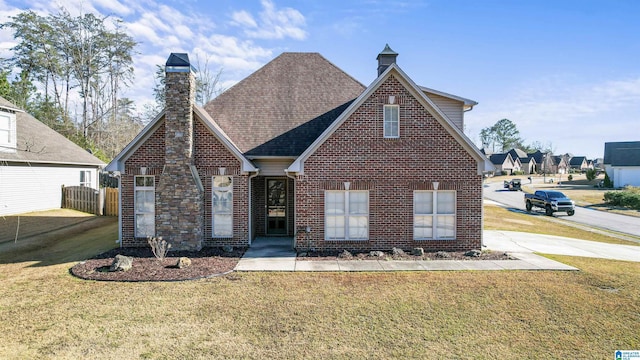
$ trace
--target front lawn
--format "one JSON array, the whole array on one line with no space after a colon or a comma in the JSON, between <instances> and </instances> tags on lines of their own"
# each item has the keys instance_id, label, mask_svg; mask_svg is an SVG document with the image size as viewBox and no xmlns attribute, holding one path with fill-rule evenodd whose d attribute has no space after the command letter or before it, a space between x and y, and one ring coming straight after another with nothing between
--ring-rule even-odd
<instances>
[{"instance_id":1,"label":"front lawn","mask_svg":"<svg viewBox=\"0 0 640 360\"><path fill-rule=\"evenodd\" d=\"M554 256L555 260L580 268L578 272L531 271L367 273L236 273L208 280L162 283L121 283L84 281L71 276L68 271L83 255L111 247L118 228L111 222L83 233L62 235L46 247L23 247L18 252L4 246L0 255L0 332L0 358L146 358L150 359L203 358L289 359L296 358L445 358L468 359L523 358L612 358L615 349L640 349L640 263Z\"/></svg>"}]
</instances>

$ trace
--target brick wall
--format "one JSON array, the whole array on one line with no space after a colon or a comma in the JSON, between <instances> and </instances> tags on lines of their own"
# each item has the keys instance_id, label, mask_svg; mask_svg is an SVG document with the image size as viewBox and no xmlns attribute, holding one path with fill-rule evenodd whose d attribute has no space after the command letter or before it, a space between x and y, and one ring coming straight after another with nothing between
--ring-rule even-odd
<instances>
[{"instance_id":1,"label":"brick wall","mask_svg":"<svg viewBox=\"0 0 640 360\"><path fill-rule=\"evenodd\" d=\"M198 118L194 125L194 162L204 188L203 225L203 246L248 246L248 199L246 195L248 191L248 175L241 175L240 168L241 164ZM123 247L144 247L148 246L146 238L134 238L134 175L142 175L141 168L146 167L146 175L155 175L157 184L165 162L164 157L165 129L162 123L138 149L125 161L125 171L122 175L121 182L123 211L122 215ZM212 176L220 175L220 168L225 168L225 174L233 177L234 198L233 203L233 237L213 239L211 235L212 231ZM156 212L160 211L156 206Z\"/></svg>"},{"instance_id":2,"label":"brick wall","mask_svg":"<svg viewBox=\"0 0 640 360\"><path fill-rule=\"evenodd\" d=\"M393 75L381 85L304 164L305 173L296 180L297 227L311 226L311 234L299 234L296 240L298 247L361 250L422 247L429 250L465 250L481 247L482 201L482 178L477 173L477 162L467 152L420 104L403 86ZM351 190L360 189L369 191L369 241L324 241L324 190L343 189L343 182L351 182ZM434 180L440 183L439 190L457 190L456 240L413 241L413 190L418 189L430 189ZM388 102L389 96L395 96L395 102L400 105L400 139L383 139L383 105Z\"/></svg>"}]
</instances>

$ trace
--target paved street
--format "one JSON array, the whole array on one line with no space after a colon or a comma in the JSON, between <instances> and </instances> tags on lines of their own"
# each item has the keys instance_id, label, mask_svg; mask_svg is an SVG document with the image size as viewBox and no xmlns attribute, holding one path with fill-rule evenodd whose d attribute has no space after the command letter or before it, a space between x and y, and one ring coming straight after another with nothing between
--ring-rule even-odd
<instances>
[{"instance_id":1,"label":"paved street","mask_svg":"<svg viewBox=\"0 0 640 360\"><path fill-rule=\"evenodd\" d=\"M581 207L576 207L575 215L570 217L563 213L555 213L554 217L568 221L587 225L615 231L636 236L640 236L640 218L611 213L604 212ZM519 191L509 191L503 188L503 182L485 183L484 192L484 197L513 208L525 210L524 197L524 193ZM529 182L524 175L523 180L523 185ZM540 181L543 179L533 179Z\"/></svg>"}]
</instances>

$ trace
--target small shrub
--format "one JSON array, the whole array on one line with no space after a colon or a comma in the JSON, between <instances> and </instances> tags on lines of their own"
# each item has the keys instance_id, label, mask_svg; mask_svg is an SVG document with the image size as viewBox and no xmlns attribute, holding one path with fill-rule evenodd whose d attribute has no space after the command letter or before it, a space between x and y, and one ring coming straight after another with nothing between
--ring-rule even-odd
<instances>
[{"instance_id":1,"label":"small shrub","mask_svg":"<svg viewBox=\"0 0 640 360\"><path fill-rule=\"evenodd\" d=\"M573 175L569 174L568 177L568 181L572 181L573 179Z\"/></svg>"},{"instance_id":2,"label":"small shrub","mask_svg":"<svg viewBox=\"0 0 640 360\"><path fill-rule=\"evenodd\" d=\"M640 188L626 187L625 189L618 191L609 191L604 194L604 198L605 202L611 205L616 206L624 207L637 210L640 210Z\"/></svg>"},{"instance_id":3,"label":"small shrub","mask_svg":"<svg viewBox=\"0 0 640 360\"><path fill-rule=\"evenodd\" d=\"M164 259L171 246L172 245L168 243L160 237L151 237L150 235L147 239L150 246L155 257L160 261L164 260Z\"/></svg>"},{"instance_id":4,"label":"small shrub","mask_svg":"<svg viewBox=\"0 0 640 360\"><path fill-rule=\"evenodd\" d=\"M607 173L605 171L605 175L603 183L603 187L608 188L613 188L613 184L609 177Z\"/></svg>"},{"instance_id":5,"label":"small shrub","mask_svg":"<svg viewBox=\"0 0 640 360\"><path fill-rule=\"evenodd\" d=\"M511 174L516 176L520 175L524 175L524 171L515 171Z\"/></svg>"},{"instance_id":6,"label":"small shrub","mask_svg":"<svg viewBox=\"0 0 640 360\"><path fill-rule=\"evenodd\" d=\"M596 178L597 174L595 169L588 169L586 172L586 177L588 181L592 181Z\"/></svg>"}]
</instances>

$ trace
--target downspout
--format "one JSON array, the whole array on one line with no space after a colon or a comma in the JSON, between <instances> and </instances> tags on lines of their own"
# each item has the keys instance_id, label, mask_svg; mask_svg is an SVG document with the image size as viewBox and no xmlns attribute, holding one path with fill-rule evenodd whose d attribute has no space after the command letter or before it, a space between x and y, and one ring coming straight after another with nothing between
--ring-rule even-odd
<instances>
[{"instance_id":1,"label":"downspout","mask_svg":"<svg viewBox=\"0 0 640 360\"><path fill-rule=\"evenodd\" d=\"M117 243L119 243L121 248L123 247L122 234L122 184L121 173L118 171L114 171L113 175L118 181L118 238Z\"/></svg>"},{"instance_id":2,"label":"downspout","mask_svg":"<svg viewBox=\"0 0 640 360\"><path fill-rule=\"evenodd\" d=\"M249 191L248 198L248 245L250 246L252 242L253 234L252 224L253 216L252 197L253 199L252 188L252 179L258 176L259 174L259 169L257 169L257 171L253 174L248 177L248 193Z\"/></svg>"},{"instance_id":3,"label":"downspout","mask_svg":"<svg viewBox=\"0 0 640 360\"><path fill-rule=\"evenodd\" d=\"M287 177L293 180L294 189L293 200L293 228L294 232L293 243L291 244L293 249L297 248L296 247L296 240L298 231L297 230L297 220L296 205L296 201L297 187L295 181L296 180L295 175L290 175L289 171L285 168L285 173Z\"/></svg>"}]
</instances>

